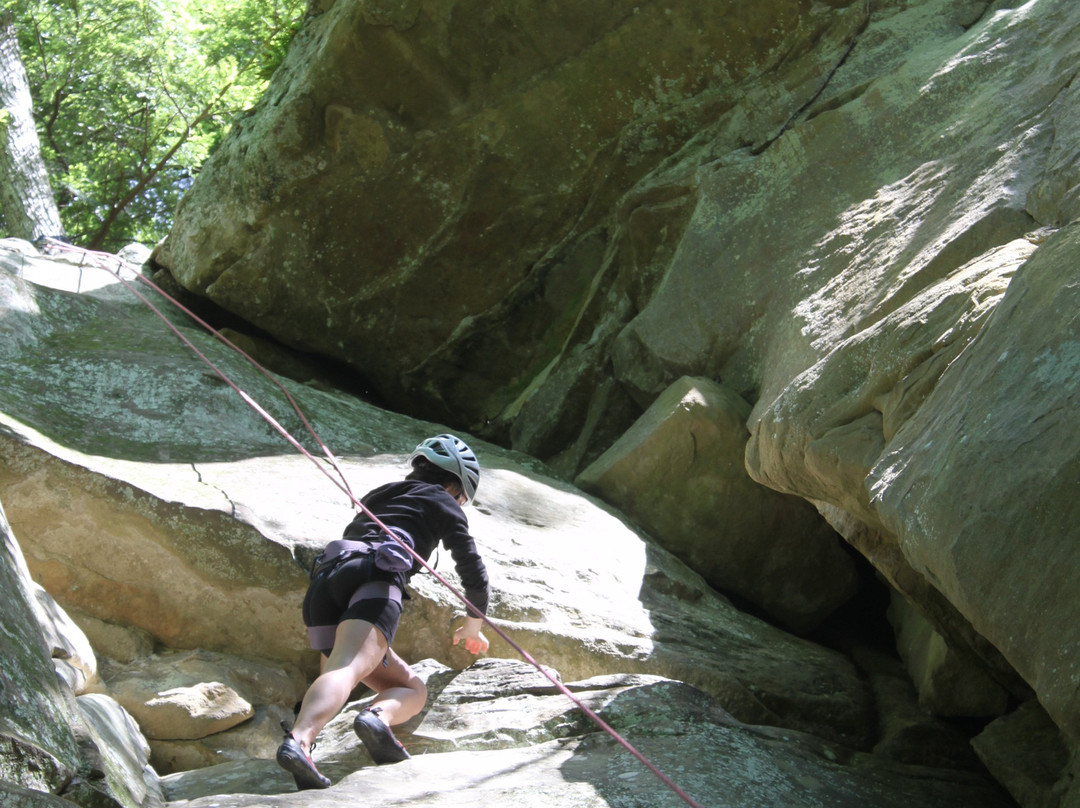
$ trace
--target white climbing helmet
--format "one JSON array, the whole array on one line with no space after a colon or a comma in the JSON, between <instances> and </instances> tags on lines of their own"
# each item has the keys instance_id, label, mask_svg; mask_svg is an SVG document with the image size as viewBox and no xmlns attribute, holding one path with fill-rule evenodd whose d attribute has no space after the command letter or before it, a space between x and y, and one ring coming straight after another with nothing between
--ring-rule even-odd
<instances>
[{"instance_id":1,"label":"white climbing helmet","mask_svg":"<svg viewBox=\"0 0 1080 808\"><path fill-rule=\"evenodd\" d=\"M442 434L425 440L418 444L409 458L410 465L415 458L422 456L438 467L456 475L461 481L467 501L472 501L479 483L480 467L474 452L462 441L452 434Z\"/></svg>"}]
</instances>

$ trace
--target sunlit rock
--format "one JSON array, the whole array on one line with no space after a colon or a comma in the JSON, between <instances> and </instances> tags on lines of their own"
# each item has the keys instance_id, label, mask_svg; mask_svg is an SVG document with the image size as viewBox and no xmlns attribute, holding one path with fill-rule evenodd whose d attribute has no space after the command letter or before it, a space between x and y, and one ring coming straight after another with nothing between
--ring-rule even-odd
<instances>
[{"instance_id":1,"label":"sunlit rock","mask_svg":"<svg viewBox=\"0 0 1080 808\"><path fill-rule=\"evenodd\" d=\"M670 387L617 443L576 478L575 483L622 509L668 549L701 573L715 588L747 599L798 632L813 629L855 592L858 582L853 562L837 536L806 501L777 493L749 479L743 461L748 433L745 423L751 407L733 392L707 379L685 377Z\"/></svg>"}]
</instances>

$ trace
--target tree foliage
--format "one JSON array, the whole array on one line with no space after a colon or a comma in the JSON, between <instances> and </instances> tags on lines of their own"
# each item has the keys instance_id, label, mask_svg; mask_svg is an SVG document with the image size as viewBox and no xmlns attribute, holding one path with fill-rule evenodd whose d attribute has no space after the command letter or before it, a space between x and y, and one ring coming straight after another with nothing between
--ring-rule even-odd
<instances>
[{"instance_id":1,"label":"tree foliage","mask_svg":"<svg viewBox=\"0 0 1080 808\"><path fill-rule=\"evenodd\" d=\"M167 232L175 206L214 146L220 141L235 115L258 100L301 20L304 0L17 0L15 13L20 45L34 100L36 122L64 225L71 239L90 248L115 249L131 241L154 243Z\"/></svg>"}]
</instances>

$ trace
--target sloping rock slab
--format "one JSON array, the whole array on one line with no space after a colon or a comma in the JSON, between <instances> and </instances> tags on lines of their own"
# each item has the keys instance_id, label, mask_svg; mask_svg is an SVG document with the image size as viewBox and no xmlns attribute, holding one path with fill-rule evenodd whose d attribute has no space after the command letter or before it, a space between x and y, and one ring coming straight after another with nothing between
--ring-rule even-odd
<instances>
[{"instance_id":1,"label":"sloping rock slab","mask_svg":"<svg viewBox=\"0 0 1080 808\"><path fill-rule=\"evenodd\" d=\"M440 724L449 735L497 736L493 728L500 724L509 738L519 726L575 728L563 739L528 741L519 737L513 747L490 751L425 752L394 766L372 767L359 752L352 753L351 769L338 774L347 761L322 766L336 783L326 791L294 793L291 780L267 760L234 765L165 778L170 805L191 808L259 806L337 806L349 804L446 806L505 805L546 808L552 805L589 808L675 808L687 804L615 740L589 724L564 696L545 693L544 679L534 672L532 693L523 692L530 675L520 669L522 663L491 663L474 673L471 709L461 711L437 698L423 721ZM744 725L732 719L702 692L680 683L654 678L650 680L595 680L572 685L577 694L682 790L701 805L752 806L800 805L947 808L962 804L1001 808L1013 805L1006 794L983 778L968 774L889 764L800 734ZM498 686L517 675L518 691L496 696ZM207 796L196 796L201 785Z\"/></svg>"},{"instance_id":2,"label":"sloping rock slab","mask_svg":"<svg viewBox=\"0 0 1080 808\"><path fill-rule=\"evenodd\" d=\"M0 492L20 533L30 568L43 586L74 612L143 630L167 647L207 649L315 668L299 616L308 565L316 549L337 536L353 514L349 501L309 460L297 454L141 305L122 295L82 296L35 286L0 270L1 356L9 382L0 388ZM701 578L579 490L538 473L530 459L471 439L485 467L483 484L469 518L491 572L494 593L490 616L532 653L574 680L614 671L651 673L693 683L714 695L740 720L794 727L858 746L867 744L870 708L866 686L849 660L743 614L713 592ZM387 413L352 397L285 382L325 441L339 453L346 480L359 494L405 473L405 451L442 427ZM471 657L450 644L451 627L463 606L429 575L417 576L396 646L408 660L434 656L452 666L464 666ZM305 433L277 387L178 315L176 327L297 436ZM516 658L515 650L496 639L490 654Z\"/></svg>"}]
</instances>

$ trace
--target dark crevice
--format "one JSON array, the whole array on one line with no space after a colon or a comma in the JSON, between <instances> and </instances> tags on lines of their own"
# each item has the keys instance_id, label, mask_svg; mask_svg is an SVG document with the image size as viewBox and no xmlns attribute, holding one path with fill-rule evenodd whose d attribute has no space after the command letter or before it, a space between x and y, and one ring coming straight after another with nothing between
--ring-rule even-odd
<instances>
[{"instance_id":1,"label":"dark crevice","mask_svg":"<svg viewBox=\"0 0 1080 808\"><path fill-rule=\"evenodd\" d=\"M847 61L870 24L871 18L870 0L866 0L865 10L861 24L849 41L847 48L828 73L817 90L802 106L797 109L779 129L775 135L767 140L751 148L750 152L754 155L761 154L787 132L797 124L810 120L825 109L813 112L804 119L804 116L822 96L831 83L834 77Z\"/></svg>"}]
</instances>

